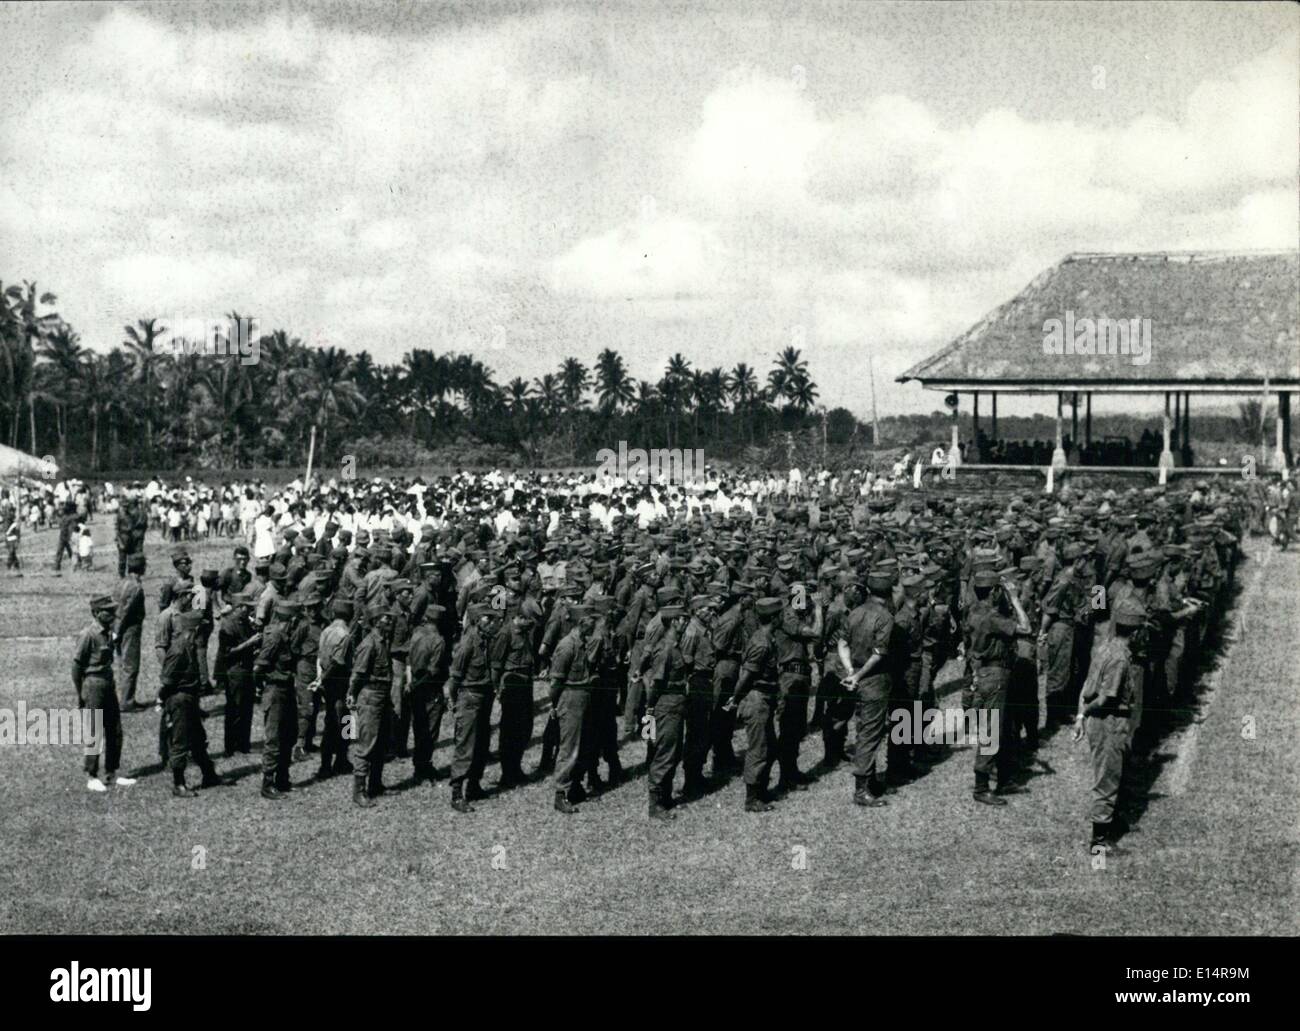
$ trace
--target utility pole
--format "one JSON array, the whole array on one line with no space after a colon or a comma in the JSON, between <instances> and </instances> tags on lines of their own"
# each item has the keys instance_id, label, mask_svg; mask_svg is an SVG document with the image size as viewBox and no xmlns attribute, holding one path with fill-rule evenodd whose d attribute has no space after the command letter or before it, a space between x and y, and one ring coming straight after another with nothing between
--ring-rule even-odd
<instances>
[{"instance_id":1,"label":"utility pole","mask_svg":"<svg viewBox=\"0 0 1300 1031\"><path fill-rule=\"evenodd\" d=\"M879 431L876 402L876 389L874 375L874 364L873 357L869 352L868 356L869 364L869 373L871 390L872 423L873 435L873 449L878 449L882 443Z\"/></svg>"}]
</instances>

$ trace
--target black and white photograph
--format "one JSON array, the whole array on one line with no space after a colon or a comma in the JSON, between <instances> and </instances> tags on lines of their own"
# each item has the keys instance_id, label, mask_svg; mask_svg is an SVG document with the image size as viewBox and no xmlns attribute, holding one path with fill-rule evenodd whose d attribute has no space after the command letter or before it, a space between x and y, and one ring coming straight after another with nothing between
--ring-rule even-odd
<instances>
[{"instance_id":1,"label":"black and white photograph","mask_svg":"<svg viewBox=\"0 0 1300 1031\"><path fill-rule=\"evenodd\" d=\"M1106 938L1089 976L1064 959L1029 979L1077 1012L1199 1008L1225 1019L1275 990L1233 941L1300 935L1300 502L1292 428L1300 375L1300 6L1290 3L923 0L512 2L507 1L0 2L0 526L0 934L18 951L79 939L21 985L42 1003L177 1016L185 940L310 979L365 972L367 940L476 939L785 939L751 961L718 940L689 965L717 967L720 990L807 938L923 939L904 981L1071 939ZM659 975L613 952L548 968L565 982L626 978L624 1009ZM847 969L837 942L798 976ZM203 981L205 1006L260 1006Z\"/></svg>"}]
</instances>

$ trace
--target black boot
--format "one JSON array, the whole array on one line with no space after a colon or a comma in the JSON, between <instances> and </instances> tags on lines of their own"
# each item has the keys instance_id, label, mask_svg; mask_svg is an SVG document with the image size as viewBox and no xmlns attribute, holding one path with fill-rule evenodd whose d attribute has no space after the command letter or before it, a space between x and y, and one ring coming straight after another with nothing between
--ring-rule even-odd
<instances>
[{"instance_id":1,"label":"black boot","mask_svg":"<svg viewBox=\"0 0 1300 1031\"><path fill-rule=\"evenodd\" d=\"M358 775L353 777L353 785L352 802L357 806L363 808L368 808L374 805L367 792L366 777Z\"/></svg>"},{"instance_id":2,"label":"black boot","mask_svg":"<svg viewBox=\"0 0 1300 1031\"><path fill-rule=\"evenodd\" d=\"M1005 800L994 794L989 788L989 778L987 774L976 773L975 778L975 786L972 798L977 802L992 806L1006 806Z\"/></svg>"},{"instance_id":3,"label":"black boot","mask_svg":"<svg viewBox=\"0 0 1300 1031\"><path fill-rule=\"evenodd\" d=\"M763 792L759 786L746 784L746 797L743 811L759 813L772 811L775 807L763 798Z\"/></svg>"},{"instance_id":4,"label":"black boot","mask_svg":"<svg viewBox=\"0 0 1300 1031\"><path fill-rule=\"evenodd\" d=\"M273 778L264 776L261 791L261 796L266 799L271 800L282 800L288 796L276 786Z\"/></svg>"},{"instance_id":5,"label":"black boot","mask_svg":"<svg viewBox=\"0 0 1300 1031\"><path fill-rule=\"evenodd\" d=\"M564 790L556 790L554 800L554 807L556 811L566 814L573 814L578 812L578 808L567 800Z\"/></svg>"},{"instance_id":6,"label":"black boot","mask_svg":"<svg viewBox=\"0 0 1300 1031\"><path fill-rule=\"evenodd\" d=\"M451 806L455 811L463 813L471 813L476 810L464 796L464 787L463 782L457 782L452 785L452 793Z\"/></svg>"},{"instance_id":7,"label":"black boot","mask_svg":"<svg viewBox=\"0 0 1300 1031\"><path fill-rule=\"evenodd\" d=\"M853 800L855 804L866 807L878 807L886 805L887 801L873 792L871 778L867 776L854 775L855 789Z\"/></svg>"},{"instance_id":8,"label":"black boot","mask_svg":"<svg viewBox=\"0 0 1300 1031\"><path fill-rule=\"evenodd\" d=\"M173 769L173 787L172 792L174 797L183 798L190 798L197 797L197 792L185 785L184 769Z\"/></svg>"},{"instance_id":9,"label":"black boot","mask_svg":"<svg viewBox=\"0 0 1300 1031\"><path fill-rule=\"evenodd\" d=\"M658 820L672 820L676 818L676 814L669 810L663 803L662 795L651 792L649 796L648 814L651 819Z\"/></svg>"},{"instance_id":10,"label":"black boot","mask_svg":"<svg viewBox=\"0 0 1300 1031\"><path fill-rule=\"evenodd\" d=\"M200 787L204 788L229 786L233 783L230 779L218 774L213 766L210 764L203 770Z\"/></svg>"}]
</instances>

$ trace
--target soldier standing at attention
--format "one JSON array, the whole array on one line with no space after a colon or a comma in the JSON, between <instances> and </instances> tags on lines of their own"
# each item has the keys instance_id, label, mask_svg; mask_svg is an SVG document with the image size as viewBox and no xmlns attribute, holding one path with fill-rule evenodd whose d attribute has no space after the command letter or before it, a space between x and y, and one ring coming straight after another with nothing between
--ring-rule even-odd
<instances>
[{"instance_id":1,"label":"soldier standing at attention","mask_svg":"<svg viewBox=\"0 0 1300 1031\"><path fill-rule=\"evenodd\" d=\"M990 745L976 744L974 763L974 801L995 806L1006 805L1000 796L1015 790L1006 780L1007 768L1006 763L999 764L1007 692L1016 637L1031 634L1029 622L1013 584L991 569L979 569L974 575L972 582L975 599L968 616L973 674L974 705L981 728L991 726ZM995 765L999 765L997 795L990 792L989 783ZM1015 612L1014 620L1006 614L1008 603ZM1000 598L993 595L995 588L1001 588Z\"/></svg>"},{"instance_id":2,"label":"soldier standing at attention","mask_svg":"<svg viewBox=\"0 0 1300 1031\"><path fill-rule=\"evenodd\" d=\"M827 771L834 770L844 758L849 722L854 712L854 696L843 686L843 671L834 668L828 651L817 693L823 709L821 729L824 753L821 767ZM858 600L858 587L850 582L839 591L825 613L823 630L826 648L833 649L843 633L849 613Z\"/></svg>"},{"instance_id":3,"label":"soldier standing at attention","mask_svg":"<svg viewBox=\"0 0 1300 1031\"><path fill-rule=\"evenodd\" d=\"M252 573L248 570L249 554L247 547L240 545L234 548L232 565L223 570L218 581L218 599L222 607L215 615L221 617L225 615L229 606L234 604L233 599L248 587L252 579ZM228 657L219 628L217 632L218 644L212 672L213 686L224 694L227 690L227 673Z\"/></svg>"},{"instance_id":4,"label":"soldier standing at attention","mask_svg":"<svg viewBox=\"0 0 1300 1031\"><path fill-rule=\"evenodd\" d=\"M355 651L348 689L349 706L355 710L354 780L353 803L367 809L383 791L382 774L390 738L392 661L390 647L394 618L392 607L379 602L368 612L370 629Z\"/></svg>"},{"instance_id":5,"label":"soldier standing at attention","mask_svg":"<svg viewBox=\"0 0 1300 1031\"><path fill-rule=\"evenodd\" d=\"M414 585L405 578L395 577L387 582L394 622L390 643L390 653L393 664L391 680L392 688L391 708L393 713L390 729L390 758L406 758L409 754L408 747L411 719L407 706L406 691L408 683L407 660L410 637L415 625L411 612Z\"/></svg>"},{"instance_id":6,"label":"soldier standing at attention","mask_svg":"<svg viewBox=\"0 0 1300 1031\"><path fill-rule=\"evenodd\" d=\"M290 645L291 651L295 658L294 682L296 717L296 737L292 752L292 762L305 760L312 747L316 726L316 715L321 703L318 662L319 639L326 624L323 601L321 595L309 589L307 596L299 600L302 616L297 620Z\"/></svg>"},{"instance_id":7,"label":"soldier standing at attention","mask_svg":"<svg viewBox=\"0 0 1300 1031\"><path fill-rule=\"evenodd\" d=\"M862 806L877 807L887 804L883 796L886 788L880 762L887 729L887 713L892 681L890 648L894 623L890 602L894 580L893 570L874 569L867 574L867 599L850 612L838 649L840 661L849 674L844 681L846 688L856 694L856 735L854 755L854 803Z\"/></svg>"},{"instance_id":8,"label":"soldier standing at attention","mask_svg":"<svg viewBox=\"0 0 1300 1031\"><path fill-rule=\"evenodd\" d=\"M159 726L159 754L161 762L166 766L169 761L169 734L162 693L162 674L173 639L177 632L177 621L182 614L190 610L193 593L192 581L182 578L175 581L167 581L160 592L160 611L158 623L155 630L155 649L159 670L160 684L155 703L161 714Z\"/></svg>"},{"instance_id":9,"label":"soldier standing at attention","mask_svg":"<svg viewBox=\"0 0 1300 1031\"><path fill-rule=\"evenodd\" d=\"M571 613L574 619L572 629L560 640L552 656L549 695L552 710L557 714L560 738L556 766L556 788L553 807L561 813L570 814L577 812L574 802L585 798L578 780L580 750L584 720L596 682L596 670L592 665L588 639L595 627L591 608L577 605Z\"/></svg>"},{"instance_id":10,"label":"soldier standing at attention","mask_svg":"<svg viewBox=\"0 0 1300 1031\"><path fill-rule=\"evenodd\" d=\"M193 589L188 583L178 583L174 589L174 596L182 602L183 610L174 614L170 637L162 667L159 697L163 704L163 721L168 737L168 761L173 773L173 796L184 798L194 797L195 792L185 785L185 770L192 756L202 775L200 787L224 786L230 782L217 774L208 753L206 734L203 727L203 714L198 701L200 685L196 637L202 613L187 606Z\"/></svg>"},{"instance_id":11,"label":"soldier standing at attention","mask_svg":"<svg viewBox=\"0 0 1300 1031\"><path fill-rule=\"evenodd\" d=\"M263 771L261 795L268 800L282 800L292 788L289 773L297 724L294 685L296 658L292 646L295 625L300 608L299 603L286 598L275 600L270 622L263 631L261 645L253 667L263 684L262 698L264 718Z\"/></svg>"},{"instance_id":12,"label":"soldier standing at attention","mask_svg":"<svg viewBox=\"0 0 1300 1031\"><path fill-rule=\"evenodd\" d=\"M532 646L533 625L526 617L516 614L510 618L492 642L492 672L501 707L499 730L499 758L502 772L498 788L507 789L526 782L527 778L522 768L522 760L532 733L534 719L533 702L534 664Z\"/></svg>"},{"instance_id":13,"label":"soldier standing at attention","mask_svg":"<svg viewBox=\"0 0 1300 1031\"><path fill-rule=\"evenodd\" d=\"M336 598L331 605L332 622L322 629L317 644L317 680L325 716L320 748L320 765L315 778L322 780L334 775L353 773L353 767L347 756L347 741L344 735L344 721L348 716L347 698L355 641L351 626L354 610L351 600Z\"/></svg>"},{"instance_id":14,"label":"soldier standing at attention","mask_svg":"<svg viewBox=\"0 0 1300 1031\"><path fill-rule=\"evenodd\" d=\"M485 767L488 752L493 691L490 652L495 627L492 610L487 603L474 603L466 607L467 626L453 655L450 671L450 680L455 709L455 749L451 772L452 808L461 813L474 812L472 802L484 798L479 782Z\"/></svg>"},{"instance_id":15,"label":"soldier standing at attention","mask_svg":"<svg viewBox=\"0 0 1300 1031\"><path fill-rule=\"evenodd\" d=\"M779 619L773 623L772 636L777 652L779 694L774 720L777 737L776 757L779 768L778 792L807 790L810 779L798 769L798 755L801 742L807 730L808 700L811 694L811 667L808 650L809 646L819 641L823 627L823 613L819 596L814 591L809 598L806 584L795 583ZM813 608L812 623L806 622L804 616L810 600Z\"/></svg>"},{"instance_id":16,"label":"soldier standing at attention","mask_svg":"<svg viewBox=\"0 0 1300 1031\"><path fill-rule=\"evenodd\" d=\"M599 639L599 662L595 668L596 680L583 728L583 742L580 748L580 761L586 780L586 789L589 794L599 794L608 786L619 783L624 777L618 750L619 740L618 721L619 713L618 694L620 686L626 684L626 668L622 637L614 631L622 615L612 595L603 595L592 600L591 607L596 618L592 636ZM597 764L603 759L607 765L608 781L601 781Z\"/></svg>"},{"instance_id":17,"label":"soldier standing at attention","mask_svg":"<svg viewBox=\"0 0 1300 1031\"><path fill-rule=\"evenodd\" d=\"M112 597L102 594L91 599L90 606L93 622L82 630L75 643L72 661L72 679L79 707L100 714L97 723L98 736L94 740L86 739L85 769L88 775L87 789L93 792L104 792L114 781L121 754L123 738L119 707L113 683L111 631L114 622L115 606ZM135 784L134 778L118 777L115 782L124 787ZM104 778L100 778L99 772L101 752L103 756Z\"/></svg>"},{"instance_id":18,"label":"soldier standing at attention","mask_svg":"<svg viewBox=\"0 0 1300 1031\"><path fill-rule=\"evenodd\" d=\"M727 706L728 711L737 710L744 725L747 744L744 762L744 780L746 787L745 812L766 812L774 808L767 797L767 786L775 756L774 697L778 690L777 648L772 635L773 625L783 608L782 598L760 598L754 605L759 630L749 636L742 653L736 685Z\"/></svg>"},{"instance_id":19,"label":"soldier standing at attention","mask_svg":"<svg viewBox=\"0 0 1300 1031\"><path fill-rule=\"evenodd\" d=\"M647 683L646 704L652 715L650 742L654 745L648 771L649 815L652 819L672 820L676 815L671 812L673 779L682 754L688 668L684 661L679 643L685 624L685 608L678 604L667 604L657 614L663 626L663 633L654 646L651 675Z\"/></svg>"},{"instance_id":20,"label":"soldier standing at attention","mask_svg":"<svg viewBox=\"0 0 1300 1031\"><path fill-rule=\"evenodd\" d=\"M1113 611L1113 635L1102 646L1080 695L1073 740L1077 741L1087 733L1093 768L1092 800L1089 812L1091 823L1090 851L1102 850L1117 853L1116 841L1124 829L1123 820L1116 817L1116 808L1131 740L1135 690L1140 690L1141 669L1130 654L1132 634L1146 623L1146 612L1135 598L1129 597L1117 602Z\"/></svg>"},{"instance_id":21,"label":"soldier standing at attention","mask_svg":"<svg viewBox=\"0 0 1300 1031\"><path fill-rule=\"evenodd\" d=\"M226 657L223 755L228 758L237 752L248 754L251 750L251 730L255 698L253 679L253 664L261 636L252 625L251 614L257 595L252 590L246 589L230 596L230 610L222 617L218 631L219 649L223 649Z\"/></svg>"},{"instance_id":22,"label":"soldier standing at attention","mask_svg":"<svg viewBox=\"0 0 1300 1031\"><path fill-rule=\"evenodd\" d=\"M715 662L710 625L716 599L705 593L692 598L691 617L682 635L680 645L683 661L688 671L685 719L685 796L689 799L701 798L710 787L702 772L712 743L713 689Z\"/></svg>"},{"instance_id":23,"label":"soldier standing at attention","mask_svg":"<svg viewBox=\"0 0 1300 1031\"><path fill-rule=\"evenodd\" d=\"M146 565L143 553L126 557L126 578L120 582L117 589L113 639L120 660L124 694L121 700L121 711L137 711L146 707L136 699L140 664L141 637L145 612L145 604L142 580Z\"/></svg>"},{"instance_id":24,"label":"soldier standing at attention","mask_svg":"<svg viewBox=\"0 0 1300 1031\"><path fill-rule=\"evenodd\" d=\"M444 606L426 600L421 609L421 621L411 635L408 656L408 696L406 700L414 733L413 765L415 782L427 781L434 786L436 778L432 757L447 706L445 692L450 658L445 639L438 626L445 613Z\"/></svg>"}]
</instances>

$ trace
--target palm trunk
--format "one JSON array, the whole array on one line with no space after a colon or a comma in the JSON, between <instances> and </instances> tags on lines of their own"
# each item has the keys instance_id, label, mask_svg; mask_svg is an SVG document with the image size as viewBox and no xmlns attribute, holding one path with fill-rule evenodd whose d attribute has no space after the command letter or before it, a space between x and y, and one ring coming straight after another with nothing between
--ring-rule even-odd
<instances>
[{"instance_id":1,"label":"palm trunk","mask_svg":"<svg viewBox=\"0 0 1300 1031\"><path fill-rule=\"evenodd\" d=\"M30 438L31 452L34 456L37 452L36 422L35 417L35 407L36 399L29 390L27 396L29 412Z\"/></svg>"},{"instance_id":2,"label":"palm trunk","mask_svg":"<svg viewBox=\"0 0 1300 1031\"><path fill-rule=\"evenodd\" d=\"M97 409L92 409L91 427L92 431L91 448L92 446L91 463L91 467L92 471L98 470L98 413Z\"/></svg>"}]
</instances>

